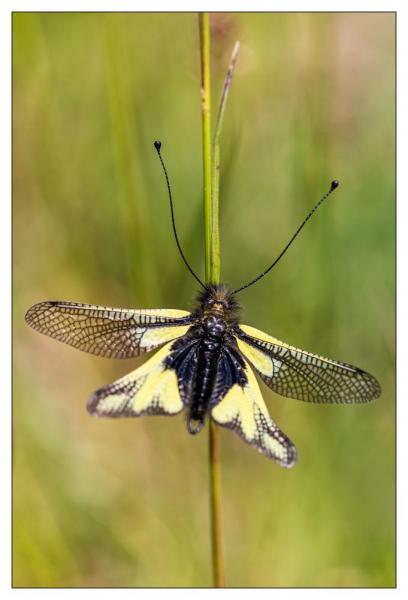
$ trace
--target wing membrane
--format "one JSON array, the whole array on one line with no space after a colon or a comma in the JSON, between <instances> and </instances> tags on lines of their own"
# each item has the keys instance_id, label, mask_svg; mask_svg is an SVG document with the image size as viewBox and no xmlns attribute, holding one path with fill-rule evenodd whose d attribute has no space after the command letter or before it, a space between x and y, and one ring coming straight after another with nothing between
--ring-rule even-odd
<instances>
[{"instance_id":1,"label":"wing membrane","mask_svg":"<svg viewBox=\"0 0 408 600\"><path fill-rule=\"evenodd\" d=\"M242 361L247 382L243 383L240 376L233 378L242 383L234 382L222 400L211 410L211 417L217 423L236 432L242 439L262 453L284 467L292 467L296 461L296 450L294 445L272 420L265 405L257 382L252 370L246 361Z\"/></svg>"},{"instance_id":2,"label":"wing membrane","mask_svg":"<svg viewBox=\"0 0 408 600\"><path fill-rule=\"evenodd\" d=\"M26 321L33 329L76 348L95 355L113 358L133 358L158 346L185 334L192 321L190 313L182 310L152 309L138 310L106 307L102 306L69 302L50 301L37 304L30 308L26 315Z\"/></svg>"},{"instance_id":3,"label":"wing membrane","mask_svg":"<svg viewBox=\"0 0 408 600\"><path fill-rule=\"evenodd\" d=\"M324 358L304 351L288 345L254 328L241 324L237 331L237 338L238 346L243 355L251 362L267 385L274 391L281 395L309 402L324 403L362 403L371 401L380 396L381 390L379 383L373 376L358 368L348 364Z\"/></svg>"},{"instance_id":4,"label":"wing membrane","mask_svg":"<svg viewBox=\"0 0 408 600\"><path fill-rule=\"evenodd\" d=\"M146 415L175 415L182 411L184 407L180 394L175 370L166 367L165 363L170 351L173 342L166 345L142 366L111 384L105 386L96 391L88 402L88 411L93 415L107 417L134 417Z\"/></svg>"}]
</instances>

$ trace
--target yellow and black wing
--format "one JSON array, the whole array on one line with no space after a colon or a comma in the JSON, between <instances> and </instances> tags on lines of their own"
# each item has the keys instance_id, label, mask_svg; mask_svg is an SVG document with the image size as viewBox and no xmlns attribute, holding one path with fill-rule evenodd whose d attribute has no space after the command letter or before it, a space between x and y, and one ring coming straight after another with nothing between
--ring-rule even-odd
<instances>
[{"instance_id":1,"label":"yellow and black wing","mask_svg":"<svg viewBox=\"0 0 408 600\"><path fill-rule=\"evenodd\" d=\"M362 403L372 401L380 396L381 390L379 383L372 375L358 368L348 364L324 358L296 348L278 340L250 326L240 325L236 331L236 339L239 349L243 355L257 370L264 381L272 390L281 395L305 401L319 403Z\"/></svg>"},{"instance_id":2,"label":"yellow and black wing","mask_svg":"<svg viewBox=\"0 0 408 600\"><path fill-rule=\"evenodd\" d=\"M270 417L254 374L247 361L241 359L237 370L242 372L242 378L236 377L235 382L231 385L231 377L227 377L230 383L225 386L228 390L225 395L211 410L211 417L218 424L233 430L245 441L256 448L260 452L284 467L292 467L296 461L296 450L294 445L291 441L278 427ZM236 372L237 365L231 365L232 373ZM221 368L225 372L225 365Z\"/></svg>"},{"instance_id":3,"label":"yellow and black wing","mask_svg":"<svg viewBox=\"0 0 408 600\"><path fill-rule=\"evenodd\" d=\"M146 415L175 415L181 412L184 406L178 383L177 375L174 369L167 368L166 361L171 351L172 342L168 343L143 365L132 372L114 382L99 389L93 394L88 403L88 411L93 415L104 417L134 417Z\"/></svg>"},{"instance_id":4,"label":"yellow and black wing","mask_svg":"<svg viewBox=\"0 0 408 600\"><path fill-rule=\"evenodd\" d=\"M81 303L53 301L48 301L31 306L26 315L26 321L35 330L83 351L99 356L114 358L132 358L149 351L165 343L184 335L190 326L193 320L189 312L170 309L149 309L139 310L116 308Z\"/></svg>"}]
</instances>

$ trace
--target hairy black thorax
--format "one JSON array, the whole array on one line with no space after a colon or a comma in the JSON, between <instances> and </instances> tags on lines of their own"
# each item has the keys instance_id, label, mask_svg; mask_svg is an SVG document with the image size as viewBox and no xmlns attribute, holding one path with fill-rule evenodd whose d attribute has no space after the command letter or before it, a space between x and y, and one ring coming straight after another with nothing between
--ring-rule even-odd
<instances>
[{"instance_id":1,"label":"hairy black thorax","mask_svg":"<svg viewBox=\"0 0 408 600\"><path fill-rule=\"evenodd\" d=\"M196 302L197 302L197 307L194 313L200 316L204 316L207 314L218 315L222 317L226 323L237 324L237 317L240 306L235 299L231 288L224 284L213 284L208 286L198 294Z\"/></svg>"}]
</instances>

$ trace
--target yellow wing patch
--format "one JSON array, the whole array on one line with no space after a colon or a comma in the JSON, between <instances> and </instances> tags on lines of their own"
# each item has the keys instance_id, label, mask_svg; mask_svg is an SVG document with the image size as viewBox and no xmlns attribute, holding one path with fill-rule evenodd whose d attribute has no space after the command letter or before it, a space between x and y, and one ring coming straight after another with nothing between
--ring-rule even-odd
<instances>
[{"instance_id":1,"label":"yellow wing patch","mask_svg":"<svg viewBox=\"0 0 408 600\"><path fill-rule=\"evenodd\" d=\"M160 326L159 327L145 330L140 339L140 348L148 351L162 344L185 335L190 325L174 326Z\"/></svg>"},{"instance_id":2,"label":"yellow wing patch","mask_svg":"<svg viewBox=\"0 0 408 600\"><path fill-rule=\"evenodd\" d=\"M338 365L339 363L334 360L328 359L318 355L312 354L297 348L279 340L267 334L262 331L250 326L244 325L240 325L240 328L248 335L268 344L273 344L290 351L299 358L301 354L302 355L308 355L314 358L320 363Z\"/></svg>"},{"instance_id":3,"label":"yellow wing patch","mask_svg":"<svg viewBox=\"0 0 408 600\"><path fill-rule=\"evenodd\" d=\"M232 429L248 443L256 447L258 451L273 459L279 464L286 467L292 467L296 461L296 448L289 439L277 426L270 417L255 377L249 365L245 362L245 371L248 381L244 386L235 383L221 401L211 410L211 418L220 425Z\"/></svg>"},{"instance_id":4,"label":"yellow wing patch","mask_svg":"<svg viewBox=\"0 0 408 600\"><path fill-rule=\"evenodd\" d=\"M88 404L88 411L92 414L98 416L117 417L128 416L133 417L145 415L174 415L180 412L184 406L180 396L176 374L174 370L165 368L164 363L172 345L170 342L142 366L113 383L101 388L94 393Z\"/></svg>"},{"instance_id":5,"label":"yellow wing patch","mask_svg":"<svg viewBox=\"0 0 408 600\"><path fill-rule=\"evenodd\" d=\"M270 375L274 368L273 361L269 356L260 350L237 338L237 341L239 349L242 353L256 368L259 372L265 375Z\"/></svg>"}]
</instances>

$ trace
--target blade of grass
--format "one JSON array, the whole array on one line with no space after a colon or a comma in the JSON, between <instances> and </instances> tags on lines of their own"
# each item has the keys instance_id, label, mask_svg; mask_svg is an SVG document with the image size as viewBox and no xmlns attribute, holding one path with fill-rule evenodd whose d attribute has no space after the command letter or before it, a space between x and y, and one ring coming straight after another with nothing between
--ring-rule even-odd
<instances>
[{"instance_id":1,"label":"blade of grass","mask_svg":"<svg viewBox=\"0 0 408 600\"><path fill-rule=\"evenodd\" d=\"M213 248L213 263L212 267L219 278L220 270L220 249L219 226L219 195L220 173L220 140L222 127L226 104L240 45L237 40L234 46L223 87L219 103L214 134L211 167L211 201L212 205L210 225Z\"/></svg>"},{"instance_id":2,"label":"blade of grass","mask_svg":"<svg viewBox=\"0 0 408 600\"><path fill-rule=\"evenodd\" d=\"M208 13L199 13L200 54L201 70L201 100L202 122L203 174L203 188L205 235L205 260L206 282L219 283L220 271L219 244L219 232L218 227L211 227L214 220L212 215L215 211L217 215L214 223L218 224L218 206L213 206L211 191L211 130L210 73L210 42L209 19ZM210 418L209 427L209 471L211 532L213 579L213 587L224 587L221 516L221 481L218 433Z\"/></svg>"}]
</instances>

